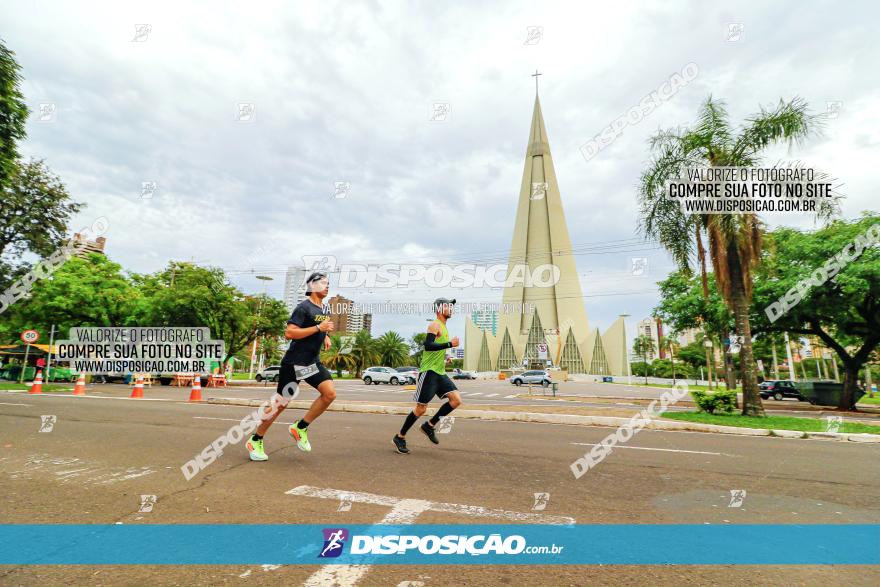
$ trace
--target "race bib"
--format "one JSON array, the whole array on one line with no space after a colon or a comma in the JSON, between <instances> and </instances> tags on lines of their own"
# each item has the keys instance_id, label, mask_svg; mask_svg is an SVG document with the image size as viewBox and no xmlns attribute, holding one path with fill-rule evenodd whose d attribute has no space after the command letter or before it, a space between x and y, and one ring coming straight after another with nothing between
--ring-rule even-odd
<instances>
[{"instance_id":1,"label":"race bib","mask_svg":"<svg viewBox=\"0 0 880 587\"><path fill-rule=\"evenodd\" d=\"M295 365L294 367L297 380L302 380L307 378L319 372L318 364L312 364L304 366Z\"/></svg>"}]
</instances>

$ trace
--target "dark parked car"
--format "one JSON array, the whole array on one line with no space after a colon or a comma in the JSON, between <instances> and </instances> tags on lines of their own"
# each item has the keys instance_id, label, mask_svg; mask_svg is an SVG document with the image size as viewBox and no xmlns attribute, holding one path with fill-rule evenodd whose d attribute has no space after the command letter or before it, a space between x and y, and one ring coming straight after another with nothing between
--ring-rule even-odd
<instances>
[{"instance_id":1,"label":"dark parked car","mask_svg":"<svg viewBox=\"0 0 880 587\"><path fill-rule=\"evenodd\" d=\"M780 401L787 397L792 397L801 401L805 401L803 397L793 382L789 380L768 380L759 384L759 392L763 400L771 397L775 400Z\"/></svg>"}]
</instances>

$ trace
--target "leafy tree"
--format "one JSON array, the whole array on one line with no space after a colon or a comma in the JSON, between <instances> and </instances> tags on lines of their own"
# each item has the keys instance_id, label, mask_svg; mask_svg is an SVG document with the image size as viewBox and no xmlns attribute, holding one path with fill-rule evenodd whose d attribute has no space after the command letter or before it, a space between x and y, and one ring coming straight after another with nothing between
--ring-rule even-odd
<instances>
[{"instance_id":1,"label":"leafy tree","mask_svg":"<svg viewBox=\"0 0 880 587\"><path fill-rule=\"evenodd\" d=\"M655 377L674 379L682 377L687 378L692 377L692 371L687 365L680 362L674 363L672 359L655 359L649 366L651 375Z\"/></svg>"},{"instance_id":2,"label":"leafy tree","mask_svg":"<svg viewBox=\"0 0 880 587\"><path fill-rule=\"evenodd\" d=\"M69 219L81 209L82 205L72 201L60 179L49 171L41 160L10 165L6 177L0 188L0 199L4 203L0 208L0 287L8 287L17 275L24 273L29 266L20 259L28 252L41 257L48 257L65 242Z\"/></svg>"},{"instance_id":3,"label":"leafy tree","mask_svg":"<svg viewBox=\"0 0 880 587\"><path fill-rule=\"evenodd\" d=\"M278 337L271 336L267 337L262 337L258 340L257 351L258 354L263 356L264 365L270 365L277 364L281 357L281 351L279 347L280 342Z\"/></svg>"},{"instance_id":4,"label":"leafy tree","mask_svg":"<svg viewBox=\"0 0 880 587\"><path fill-rule=\"evenodd\" d=\"M760 110L738 133L731 127L725 105L710 96L701 108L696 126L692 128L662 131L650 139L655 158L642 175L639 189L643 231L666 248L684 271L689 272L695 248L700 261L703 279L706 274L702 234L706 235L716 283L725 302L734 315L736 330L742 340L740 352L743 383L743 415L762 416L764 411L758 390L751 345L751 329L748 312L752 291L752 273L760 259L762 224L756 214L708 214L692 216L684 214L677 202L665 197L665 185L668 180L683 177L687 168L727 166L754 166L761 162L760 151L777 142L794 143L814 133L817 121L807 113L805 102L798 99L787 102L781 101L773 111ZM822 214L831 214L832 207L822 209Z\"/></svg>"},{"instance_id":5,"label":"leafy tree","mask_svg":"<svg viewBox=\"0 0 880 587\"><path fill-rule=\"evenodd\" d=\"M689 344L678 349L677 354L678 359L688 366L692 373L698 373L703 364L704 347L702 341L696 341L696 342Z\"/></svg>"},{"instance_id":6,"label":"leafy tree","mask_svg":"<svg viewBox=\"0 0 880 587\"><path fill-rule=\"evenodd\" d=\"M52 275L37 282L28 297L11 307L8 325L11 332L17 332L25 328L36 328L46 330L54 323L59 330L59 337L66 338L72 327L116 327L128 325L140 294L121 270L121 266L111 261L103 255L91 253L82 258L74 256L57 269Z\"/></svg>"},{"instance_id":7,"label":"leafy tree","mask_svg":"<svg viewBox=\"0 0 880 587\"><path fill-rule=\"evenodd\" d=\"M664 280L658 283L661 295L659 303L654 311L667 324L677 331L692 329L700 329L708 333L721 333L717 342L723 346L723 338L727 338L734 327L733 316L719 293L714 279L708 280L704 285L702 278L698 279L691 273L679 270L672 273ZM701 345L707 370L707 377L711 379L711 373L714 361L709 348ZM728 385L735 387L734 369L729 368L732 363L729 353L725 353L726 363L725 374L730 376L726 378Z\"/></svg>"},{"instance_id":8,"label":"leafy tree","mask_svg":"<svg viewBox=\"0 0 880 587\"><path fill-rule=\"evenodd\" d=\"M9 50L0 38L0 189L4 189L13 173L18 159L17 142L26 137L26 123L29 112L20 86L22 79L20 68L13 51Z\"/></svg>"},{"instance_id":9,"label":"leafy tree","mask_svg":"<svg viewBox=\"0 0 880 587\"><path fill-rule=\"evenodd\" d=\"M631 363L631 373L636 376L641 376L648 377L651 373L650 365L648 363L641 361L635 361Z\"/></svg>"},{"instance_id":10,"label":"leafy tree","mask_svg":"<svg viewBox=\"0 0 880 587\"><path fill-rule=\"evenodd\" d=\"M771 333L789 332L801 335L815 335L840 358L844 373L844 391L839 409L853 409L860 370L880 343L880 250L875 246L848 247L861 239L863 245L869 229L880 230L880 214L865 214L862 218L851 221L838 220L814 232L804 232L787 228L777 229L768 235L768 244L755 288L755 298L752 314L756 332ZM824 270L832 267L834 260L842 266L834 276L820 286L806 287L801 300L787 308L771 305L798 289L799 283L815 274L821 277ZM861 249L860 253L852 260L834 258L845 248L853 255Z\"/></svg>"},{"instance_id":11,"label":"leafy tree","mask_svg":"<svg viewBox=\"0 0 880 587\"><path fill-rule=\"evenodd\" d=\"M249 347L260 337L282 337L288 315L287 310L281 301L265 296L244 296L235 288L224 282L222 269L197 267L187 263L171 263L164 271L139 279L145 299L138 309L135 318L140 325L153 326L208 327L213 337L224 340L226 353L223 363L240 351Z\"/></svg>"}]
</instances>

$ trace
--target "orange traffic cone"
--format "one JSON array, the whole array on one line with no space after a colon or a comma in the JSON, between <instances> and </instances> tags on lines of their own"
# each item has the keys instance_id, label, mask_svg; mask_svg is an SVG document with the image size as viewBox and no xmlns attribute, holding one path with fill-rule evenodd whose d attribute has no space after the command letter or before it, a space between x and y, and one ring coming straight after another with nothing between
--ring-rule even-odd
<instances>
[{"instance_id":1,"label":"orange traffic cone","mask_svg":"<svg viewBox=\"0 0 880 587\"><path fill-rule=\"evenodd\" d=\"M143 394L144 380L142 375L137 377L137 381L134 387L130 398L144 398Z\"/></svg>"},{"instance_id":2,"label":"orange traffic cone","mask_svg":"<svg viewBox=\"0 0 880 587\"><path fill-rule=\"evenodd\" d=\"M85 396L86 394L85 381L85 377L83 373L80 373L78 379L76 383L73 391L73 395L78 396Z\"/></svg>"},{"instance_id":3,"label":"orange traffic cone","mask_svg":"<svg viewBox=\"0 0 880 587\"><path fill-rule=\"evenodd\" d=\"M32 394L42 394L42 381L43 383L42 374L42 370L38 370L38 371L32 384L29 393Z\"/></svg>"},{"instance_id":4,"label":"orange traffic cone","mask_svg":"<svg viewBox=\"0 0 880 587\"><path fill-rule=\"evenodd\" d=\"M193 378L193 383L189 401L202 401L200 375L196 373Z\"/></svg>"}]
</instances>

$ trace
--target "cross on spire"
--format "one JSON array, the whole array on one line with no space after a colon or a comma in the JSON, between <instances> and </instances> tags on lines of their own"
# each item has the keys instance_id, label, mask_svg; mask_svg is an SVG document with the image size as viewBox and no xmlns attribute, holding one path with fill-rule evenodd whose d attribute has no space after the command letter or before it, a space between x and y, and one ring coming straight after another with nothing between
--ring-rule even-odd
<instances>
[{"instance_id":1,"label":"cross on spire","mask_svg":"<svg viewBox=\"0 0 880 587\"><path fill-rule=\"evenodd\" d=\"M530 76L535 78L536 88L536 97L538 94L538 76L539 76L544 74L539 73L537 69L536 68L536 72Z\"/></svg>"}]
</instances>

